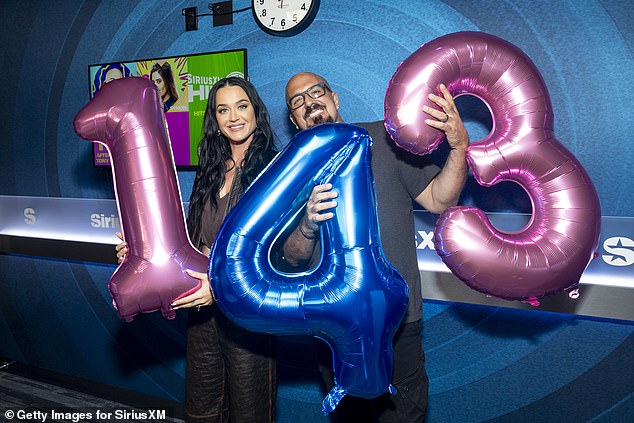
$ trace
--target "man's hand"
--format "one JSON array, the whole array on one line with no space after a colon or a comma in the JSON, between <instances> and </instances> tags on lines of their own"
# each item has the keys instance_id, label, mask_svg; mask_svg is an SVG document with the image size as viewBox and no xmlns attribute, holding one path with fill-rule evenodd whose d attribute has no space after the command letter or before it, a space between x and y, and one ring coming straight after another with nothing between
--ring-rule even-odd
<instances>
[{"instance_id":1,"label":"man's hand","mask_svg":"<svg viewBox=\"0 0 634 423\"><path fill-rule=\"evenodd\" d=\"M426 119L424 123L445 132L448 143L452 149L457 149L465 151L469 143L469 138L456 106L453 98L443 83L439 86L442 96L430 94L428 98L442 108L442 112L436 109L428 106L423 106L423 111L435 119Z\"/></svg>"},{"instance_id":2,"label":"man's hand","mask_svg":"<svg viewBox=\"0 0 634 423\"><path fill-rule=\"evenodd\" d=\"M440 84L439 88L443 96L429 94L429 99L441 107L443 111L427 106L423 106L423 111L435 119L426 119L425 123L444 132L451 149L443 168L419 195L415 198L416 202L433 213L441 213L449 207L456 205L466 181L468 172L466 157L466 151L469 144L469 137L457 109L453 98L444 84Z\"/></svg>"},{"instance_id":3,"label":"man's hand","mask_svg":"<svg viewBox=\"0 0 634 423\"><path fill-rule=\"evenodd\" d=\"M319 224L334 217L334 212L324 212L327 210L335 208L338 204L333 200L339 195L332 188L332 184L328 183L326 184L318 185L314 187L306 205L304 216L300 223L300 230L303 235L309 239L316 239L319 235Z\"/></svg>"},{"instance_id":4,"label":"man's hand","mask_svg":"<svg viewBox=\"0 0 634 423\"><path fill-rule=\"evenodd\" d=\"M328 183L315 186L312 191L305 208L305 212L296 228L291 232L283 245L283 251L284 261L292 267L301 267L307 265L312 256L320 237L320 224L334 217L334 212L326 212L326 210L333 209L338 205L334 199L338 196L337 192L332 190L332 184Z\"/></svg>"}]
</instances>

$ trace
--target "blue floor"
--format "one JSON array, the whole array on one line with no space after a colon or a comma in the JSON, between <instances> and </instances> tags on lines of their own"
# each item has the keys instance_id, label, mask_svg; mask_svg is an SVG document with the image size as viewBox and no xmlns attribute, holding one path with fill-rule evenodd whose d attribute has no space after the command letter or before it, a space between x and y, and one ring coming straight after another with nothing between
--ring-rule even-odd
<instances>
[{"instance_id":1,"label":"blue floor","mask_svg":"<svg viewBox=\"0 0 634 423\"><path fill-rule=\"evenodd\" d=\"M426 301L424 307L423 343L426 354L426 367L430 380L430 394L427 423L480 422L630 422L634 409L634 322L584 318L579 316L528 310ZM322 392L310 340L282 339L278 351L279 390L277 412L277 423L326 422L331 421L321 413Z\"/></svg>"}]
</instances>

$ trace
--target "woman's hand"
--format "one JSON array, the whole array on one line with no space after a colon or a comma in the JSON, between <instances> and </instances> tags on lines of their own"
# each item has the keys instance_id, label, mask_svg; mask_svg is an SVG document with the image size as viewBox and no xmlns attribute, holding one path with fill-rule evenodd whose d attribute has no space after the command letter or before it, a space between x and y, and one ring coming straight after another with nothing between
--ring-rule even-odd
<instances>
[{"instance_id":1,"label":"woman's hand","mask_svg":"<svg viewBox=\"0 0 634 423\"><path fill-rule=\"evenodd\" d=\"M174 309L199 307L211 305L214 301L211 289L208 275L205 273L196 272L189 269L185 269L188 275L201 281L201 286L198 290L191 294L176 301L171 304Z\"/></svg>"},{"instance_id":2,"label":"woman's hand","mask_svg":"<svg viewBox=\"0 0 634 423\"><path fill-rule=\"evenodd\" d=\"M127 244L125 241L123 241L123 236L121 232L116 232L115 235L124 242L119 243L115 246L116 254L119 265L123 262L128 251Z\"/></svg>"}]
</instances>

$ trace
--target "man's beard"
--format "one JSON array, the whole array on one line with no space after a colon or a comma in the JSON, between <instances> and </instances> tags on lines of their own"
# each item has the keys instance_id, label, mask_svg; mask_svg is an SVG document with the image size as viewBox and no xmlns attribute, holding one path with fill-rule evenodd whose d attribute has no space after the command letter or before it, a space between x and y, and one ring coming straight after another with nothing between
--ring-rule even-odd
<instances>
[{"instance_id":1,"label":"man's beard","mask_svg":"<svg viewBox=\"0 0 634 423\"><path fill-rule=\"evenodd\" d=\"M311 119L313 123L313 126L324 123L335 123L333 118L326 110L326 107L322 105L313 103L311 106L306 107L304 117L305 120ZM310 115L316 111L326 111L325 113L321 113L311 118Z\"/></svg>"}]
</instances>

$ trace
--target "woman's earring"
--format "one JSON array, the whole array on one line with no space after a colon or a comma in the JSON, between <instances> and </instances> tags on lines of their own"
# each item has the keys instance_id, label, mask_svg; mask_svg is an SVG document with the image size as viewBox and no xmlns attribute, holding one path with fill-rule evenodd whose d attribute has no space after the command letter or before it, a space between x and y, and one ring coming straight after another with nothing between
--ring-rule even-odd
<instances>
[{"instance_id":1,"label":"woman's earring","mask_svg":"<svg viewBox=\"0 0 634 423\"><path fill-rule=\"evenodd\" d=\"M217 137L220 137L221 136L221 132L218 128L217 133Z\"/></svg>"}]
</instances>

